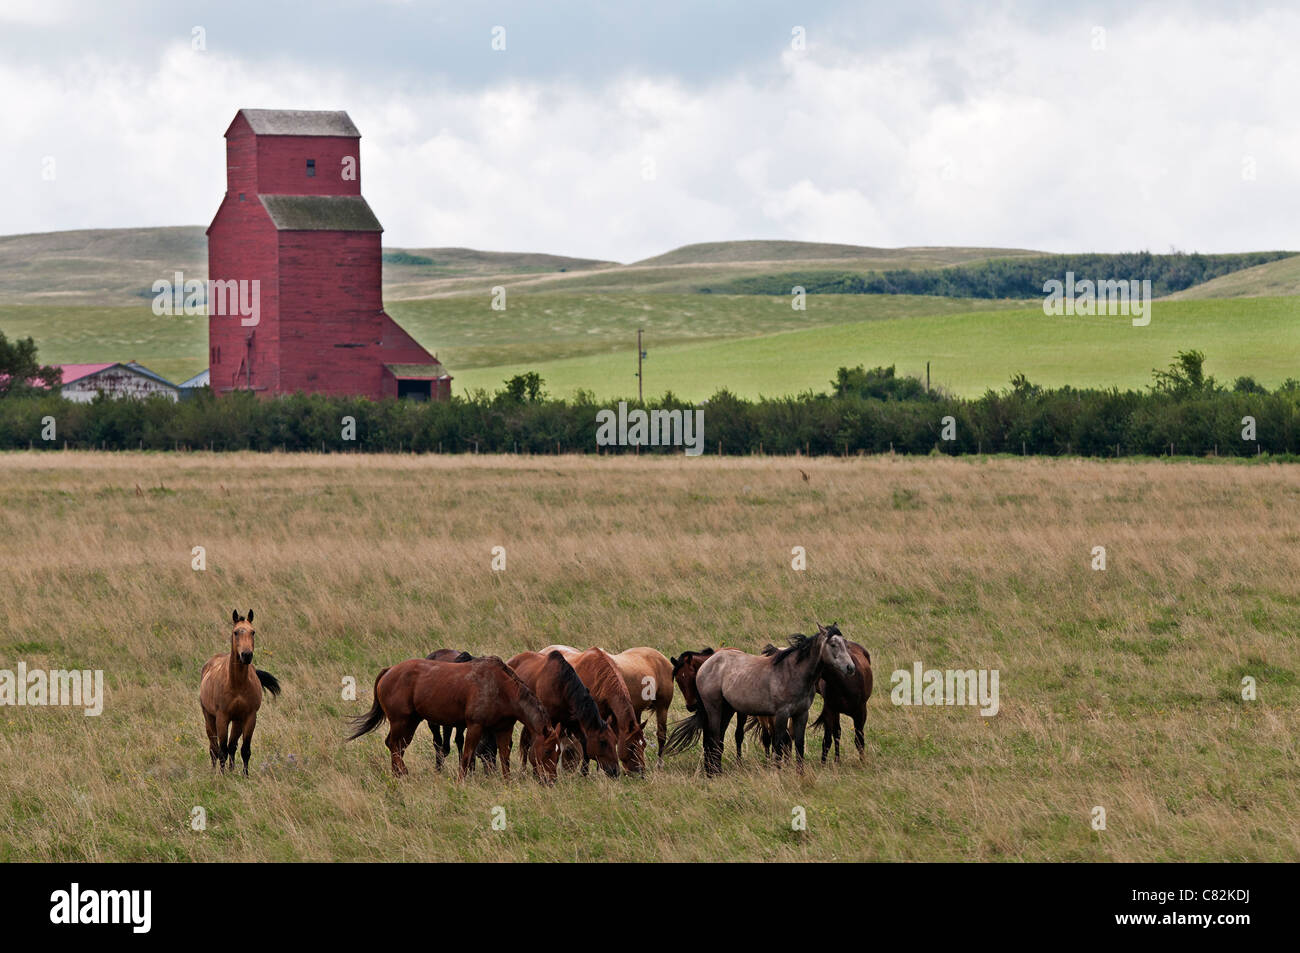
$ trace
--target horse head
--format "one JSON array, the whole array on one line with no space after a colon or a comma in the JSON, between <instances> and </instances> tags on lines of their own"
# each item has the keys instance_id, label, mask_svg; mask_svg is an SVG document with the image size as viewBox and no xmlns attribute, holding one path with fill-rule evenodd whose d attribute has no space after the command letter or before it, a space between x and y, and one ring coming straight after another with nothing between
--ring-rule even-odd
<instances>
[{"instance_id":1,"label":"horse head","mask_svg":"<svg viewBox=\"0 0 1300 953\"><path fill-rule=\"evenodd\" d=\"M252 663L254 650L254 638L255 632L252 625L254 612L250 609L246 617L240 615L237 609L232 612L232 622L234 626L231 638L231 652L242 664L247 665Z\"/></svg>"},{"instance_id":2,"label":"horse head","mask_svg":"<svg viewBox=\"0 0 1300 953\"><path fill-rule=\"evenodd\" d=\"M624 770L631 774L639 775L644 772L645 760L644 753L645 749L644 722L638 724L634 718L629 727L622 732L619 743L619 759L623 766Z\"/></svg>"},{"instance_id":3,"label":"horse head","mask_svg":"<svg viewBox=\"0 0 1300 953\"><path fill-rule=\"evenodd\" d=\"M855 672L855 666L847 643L837 625L833 623L828 626L818 625L818 636L822 641L820 659L822 663L845 677L852 676Z\"/></svg>"},{"instance_id":4,"label":"horse head","mask_svg":"<svg viewBox=\"0 0 1300 953\"><path fill-rule=\"evenodd\" d=\"M555 724L535 736L532 742L531 754L540 779L549 783L555 781L557 776L557 766L560 754L561 726Z\"/></svg>"},{"instance_id":5,"label":"horse head","mask_svg":"<svg viewBox=\"0 0 1300 953\"><path fill-rule=\"evenodd\" d=\"M699 701L695 686L695 677L699 668L707 658L714 654L714 650L709 647L698 652L692 651L683 652L680 657L671 658L673 678L681 693L688 711L695 712Z\"/></svg>"},{"instance_id":6,"label":"horse head","mask_svg":"<svg viewBox=\"0 0 1300 953\"><path fill-rule=\"evenodd\" d=\"M603 721L599 730L585 732L585 752L587 757L596 760L601 769L610 777L616 778L619 774L618 735L611 721Z\"/></svg>"}]
</instances>

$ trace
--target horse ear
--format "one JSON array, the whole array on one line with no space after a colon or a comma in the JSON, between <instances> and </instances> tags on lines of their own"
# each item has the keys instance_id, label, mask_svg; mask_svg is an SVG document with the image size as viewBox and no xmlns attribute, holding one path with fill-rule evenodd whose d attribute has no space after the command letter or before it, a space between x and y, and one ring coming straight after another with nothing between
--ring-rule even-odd
<instances>
[{"instance_id":1,"label":"horse ear","mask_svg":"<svg viewBox=\"0 0 1300 953\"><path fill-rule=\"evenodd\" d=\"M238 623L240 620L239 612L236 608L232 613L232 623Z\"/></svg>"},{"instance_id":2,"label":"horse ear","mask_svg":"<svg viewBox=\"0 0 1300 953\"><path fill-rule=\"evenodd\" d=\"M254 611L250 608L247 615L247 621L251 623L254 618Z\"/></svg>"},{"instance_id":3,"label":"horse ear","mask_svg":"<svg viewBox=\"0 0 1300 953\"><path fill-rule=\"evenodd\" d=\"M826 634L828 631L826 627L819 623L817 626L818 630L818 634Z\"/></svg>"}]
</instances>

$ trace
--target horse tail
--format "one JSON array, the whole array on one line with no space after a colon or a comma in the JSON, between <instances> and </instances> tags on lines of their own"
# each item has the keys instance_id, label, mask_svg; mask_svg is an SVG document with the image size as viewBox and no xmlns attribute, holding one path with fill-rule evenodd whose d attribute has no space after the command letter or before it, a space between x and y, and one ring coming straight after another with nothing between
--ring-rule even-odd
<instances>
[{"instance_id":1,"label":"horse tail","mask_svg":"<svg viewBox=\"0 0 1300 953\"><path fill-rule=\"evenodd\" d=\"M705 731L707 727L707 715L702 706L694 714L674 723L665 747L665 753L670 754L676 754L693 747L696 741Z\"/></svg>"},{"instance_id":2,"label":"horse tail","mask_svg":"<svg viewBox=\"0 0 1300 953\"><path fill-rule=\"evenodd\" d=\"M812 723L811 727L822 732L824 734L830 729L831 721L830 715L831 711L830 706L824 704L818 716Z\"/></svg>"},{"instance_id":3,"label":"horse tail","mask_svg":"<svg viewBox=\"0 0 1300 953\"><path fill-rule=\"evenodd\" d=\"M354 732L345 740L352 740L375 729L386 717L379 700L378 693L378 685L381 679L390 669L386 667L376 676L373 701L369 712L364 715L351 718L351 723Z\"/></svg>"},{"instance_id":4,"label":"horse tail","mask_svg":"<svg viewBox=\"0 0 1300 953\"><path fill-rule=\"evenodd\" d=\"M259 669L255 669L256 675L262 687L268 691L274 696L278 696L281 691L281 687L277 679L270 673Z\"/></svg>"}]
</instances>

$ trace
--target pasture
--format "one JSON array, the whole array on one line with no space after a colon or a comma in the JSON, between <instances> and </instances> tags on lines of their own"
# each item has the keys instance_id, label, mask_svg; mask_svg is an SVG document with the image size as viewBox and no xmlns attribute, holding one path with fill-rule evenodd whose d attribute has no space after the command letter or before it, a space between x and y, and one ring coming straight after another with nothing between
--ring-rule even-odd
<instances>
[{"instance_id":1,"label":"pasture","mask_svg":"<svg viewBox=\"0 0 1300 953\"><path fill-rule=\"evenodd\" d=\"M1280 465L968 458L781 459L17 453L0 457L0 667L103 669L107 696L99 718L66 708L0 707L0 860L682 860L1300 860L1300 686L1300 470ZM553 643L680 650L724 643L750 650L829 620L871 652L877 687L868 707L866 765L847 747L842 765L819 765L820 737L810 732L807 772L767 768L752 734L739 766L729 738L721 777L704 780L699 749L650 766L645 779L563 776L554 787L478 772L463 784L435 771L432 736L422 727L406 757L410 777L394 780L380 732L344 745L347 718L366 710L380 668L445 646L504 656ZM257 665L278 677L284 694L262 705L249 776L213 776L196 692L202 662L229 646L231 610L257 611ZM890 704L890 673L921 661L927 668L998 669L1000 711ZM1107 570L1090 569L1092 547L1107 547ZM492 547L506 547L506 570L490 570ZM1257 679L1258 700L1242 700L1242 677ZM793 546L807 549L807 570L791 570ZM193 546L206 547L206 571L191 569ZM206 831L190 829L196 806L206 811ZM1095 806L1106 808L1106 830L1091 827ZM342 699L344 679L356 679L356 700ZM806 831L791 829L797 808L806 812Z\"/></svg>"}]
</instances>

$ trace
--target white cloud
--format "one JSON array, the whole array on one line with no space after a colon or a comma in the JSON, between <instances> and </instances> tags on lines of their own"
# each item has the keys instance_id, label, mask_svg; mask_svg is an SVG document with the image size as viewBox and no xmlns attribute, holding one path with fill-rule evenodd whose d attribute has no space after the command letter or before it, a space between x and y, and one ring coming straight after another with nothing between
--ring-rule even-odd
<instances>
[{"instance_id":1,"label":"white cloud","mask_svg":"<svg viewBox=\"0 0 1300 953\"><path fill-rule=\"evenodd\" d=\"M347 108L363 132L362 185L394 245L532 250L633 260L689 242L758 237L876 244L980 244L1079 250L1195 248L1208 251L1296 246L1287 210L1300 204L1300 131L1292 99L1300 83L1300 15L1267 11L1233 21L1138 12L1106 24L1106 50L1091 50L1093 22L1081 17L1043 30L1006 19L965 34L909 43L872 57L842 47L824 33L803 52L785 51L766 69L693 86L668 76L626 75L602 85L519 78L470 89L391 83L372 72L248 60L175 43L151 63L126 64L99 54L62 66L0 64L0 115L8 140L0 164L5 189L0 231L209 222L224 189L223 130L239 106ZM40 179L44 156L56 157L57 179ZM39 6L10 4L5 14L32 16ZM1256 180L1242 179L1246 159L1254 161ZM655 178L643 177L646 158L653 159Z\"/></svg>"}]
</instances>

